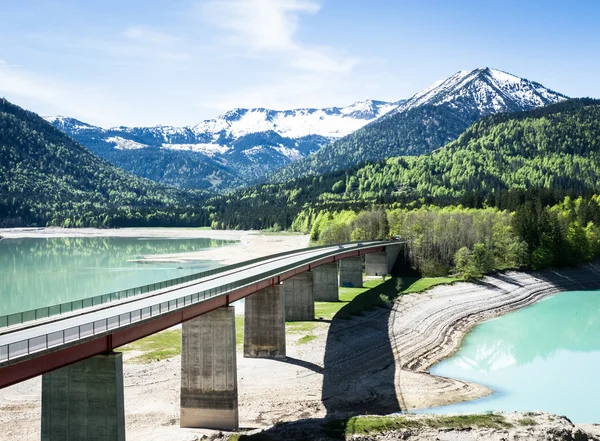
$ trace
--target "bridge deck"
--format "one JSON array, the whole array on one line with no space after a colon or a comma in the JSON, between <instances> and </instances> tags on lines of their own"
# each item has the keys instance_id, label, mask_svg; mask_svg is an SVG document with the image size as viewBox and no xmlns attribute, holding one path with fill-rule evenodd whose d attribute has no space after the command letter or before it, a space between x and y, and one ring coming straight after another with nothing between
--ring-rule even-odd
<instances>
[{"instance_id":1,"label":"bridge deck","mask_svg":"<svg viewBox=\"0 0 600 441\"><path fill-rule=\"evenodd\" d=\"M383 251L387 246L399 243L375 241L358 244L347 244L290 252L284 255L268 256L261 260L201 279L143 295L38 321L28 322L19 326L5 328L0 331L0 388L10 385L100 353L109 352L117 347L167 328L232 302L319 265L348 257Z\"/></svg>"}]
</instances>

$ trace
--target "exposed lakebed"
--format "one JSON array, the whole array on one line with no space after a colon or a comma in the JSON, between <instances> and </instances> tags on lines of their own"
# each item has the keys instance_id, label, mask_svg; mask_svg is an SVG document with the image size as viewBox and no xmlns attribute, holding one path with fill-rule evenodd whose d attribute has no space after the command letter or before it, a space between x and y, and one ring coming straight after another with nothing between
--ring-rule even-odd
<instances>
[{"instance_id":1,"label":"exposed lakebed","mask_svg":"<svg viewBox=\"0 0 600 441\"><path fill-rule=\"evenodd\" d=\"M460 349L455 355L435 365L429 370L432 374L466 380L485 385L495 391L492 395L481 399L420 411L430 413L504 411L525 411L540 410L565 415L576 422L596 423L600 421L600 408L598 402L600 388L600 291L571 291L555 295L529 307L483 323L477 326L466 336Z\"/></svg>"}]
</instances>

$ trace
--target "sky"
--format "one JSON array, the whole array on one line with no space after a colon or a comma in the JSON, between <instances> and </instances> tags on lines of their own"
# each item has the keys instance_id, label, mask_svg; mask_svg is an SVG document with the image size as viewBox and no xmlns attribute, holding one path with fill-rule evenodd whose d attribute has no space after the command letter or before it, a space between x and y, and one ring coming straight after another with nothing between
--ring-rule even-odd
<instances>
[{"instance_id":1,"label":"sky","mask_svg":"<svg viewBox=\"0 0 600 441\"><path fill-rule=\"evenodd\" d=\"M365 99L393 101L409 97L433 83L461 70L490 66L535 81L569 96L600 97L600 1L596 0L476 0L101 0L0 0L0 95L12 102L42 115L65 115L105 127L117 126L192 125L236 107L263 107L282 110L290 108L343 106Z\"/></svg>"}]
</instances>

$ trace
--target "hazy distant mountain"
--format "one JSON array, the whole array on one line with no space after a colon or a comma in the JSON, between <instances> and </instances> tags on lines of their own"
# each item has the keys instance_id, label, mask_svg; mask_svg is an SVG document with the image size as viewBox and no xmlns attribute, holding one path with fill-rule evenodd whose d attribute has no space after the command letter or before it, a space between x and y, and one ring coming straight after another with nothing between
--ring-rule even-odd
<instances>
[{"instance_id":1,"label":"hazy distant mountain","mask_svg":"<svg viewBox=\"0 0 600 441\"><path fill-rule=\"evenodd\" d=\"M270 171L280 168L307 155L332 142L355 131L397 107L402 101L394 103L368 100L355 103L347 107L334 107L322 109L301 109L278 111L260 108L252 109L233 109L214 119L204 121L194 126L184 127L161 126L149 127L118 127L107 129L90 125L72 118L60 117L45 118L56 127L90 148L94 152L123 169L153 180L182 187L219 189L232 187L258 179Z\"/></svg>"},{"instance_id":2,"label":"hazy distant mountain","mask_svg":"<svg viewBox=\"0 0 600 441\"><path fill-rule=\"evenodd\" d=\"M471 71L461 71L442 81L438 82L399 105L385 116L347 136L286 167L275 174L274 179L279 181L311 174L320 174L343 169L365 162L375 161L398 155L417 155L429 152L455 139L466 129L481 117L492 113L521 111L543 106L565 100L566 96L546 88L538 83L527 80L502 71L488 68L481 68Z\"/></svg>"}]
</instances>

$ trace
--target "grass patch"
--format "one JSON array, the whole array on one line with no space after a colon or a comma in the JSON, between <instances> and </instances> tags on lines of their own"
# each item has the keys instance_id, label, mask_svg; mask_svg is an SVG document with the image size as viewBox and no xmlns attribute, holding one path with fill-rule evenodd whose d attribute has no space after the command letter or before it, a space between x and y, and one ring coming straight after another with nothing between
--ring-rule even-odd
<instances>
[{"instance_id":1,"label":"grass patch","mask_svg":"<svg viewBox=\"0 0 600 441\"><path fill-rule=\"evenodd\" d=\"M532 418L527 417L525 418L520 419L516 422L520 425L525 426L533 426L537 424L537 422Z\"/></svg>"},{"instance_id":2,"label":"grass patch","mask_svg":"<svg viewBox=\"0 0 600 441\"><path fill-rule=\"evenodd\" d=\"M389 307L395 298L402 294L421 292L433 286L455 282L460 279L448 277L426 278L386 278L366 280L363 288L339 288L339 302L315 302L315 314L317 321L286 322L286 332L306 334L298 340L298 344L305 344L317 338L312 333L318 326L323 326L323 322L319 320L348 319L353 316L360 315L365 311L377 307ZM146 363L162 360L181 354L181 330L167 330L139 340L122 347L123 352L138 351L142 353L129 360L134 363ZM244 315L236 315L235 319L236 327L236 346L241 349L244 339ZM267 233L271 234L283 234L281 233Z\"/></svg>"},{"instance_id":3,"label":"grass patch","mask_svg":"<svg viewBox=\"0 0 600 441\"><path fill-rule=\"evenodd\" d=\"M384 433L396 430L429 428L440 429L463 429L478 428L505 429L513 426L505 420L505 416L492 414L479 414L475 415L441 416L415 419L410 419L402 416L392 417L354 417L349 420L346 427L346 436L349 437L356 434L361 434Z\"/></svg>"},{"instance_id":4,"label":"grass patch","mask_svg":"<svg viewBox=\"0 0 600 441\"><path fill-rule=\"evenodd\" d=\"M304 336L298 340L297 344L306 344L316 339L317 338L315 335L309 334Z\"/></svg>"},{"instance_id":5,"label":"grass patch","mask_svg":"<svg viewBox=\"0 0 600 441\"><path fill-rule=\"evenodd\" d=\"M364 284L364 288L357 290L362 291L350 301L343 305L335 315L335 319L348 319L353 316L360 315L365 311L377 307L388 307L410 281L415 280L411 278L391 278L383 279L368 280ZM356 288L340 288L340 299L345 295L349 295L348 290L356 290Z\"/></svg>"},{"instance_id":6,"label":"grass patch","mask_svg":"<svg viewBox=\"0 0 600 441\"><path fill-rule=\"evenodd\" d=\"M461 280L460 278L448 277L430 277L426 278L422 278L415 280L412 284L402 291L403 294L415 293L419 293L424 291L430 288L438 285L447 284L451 284Z\"/></svg>"},{"instance_id":7,"label":"grass patch","mask_svg":"<svg viewBox=\"0 0 600 441\"><path fill-rule=\"evenodd\" d=\"M236 343L236 347L241 348L239 347L243 347L244 337L244 315L236 315L235 318Z\"/></svg>"},{"instance_id":8,"label":"grass patch","mask_svg":"<svg viewBox=\"0 0 600 441\"><path fill-rule=\"evenodd\" d=\"M143 353L128 360L133 363L148 363L162 360L176 356L181 353L181 329L165 331L149 336L126 345L120 348L123 352L141 352Z\"/></svg>"}]
</instances>

